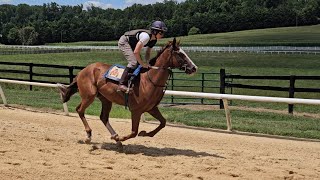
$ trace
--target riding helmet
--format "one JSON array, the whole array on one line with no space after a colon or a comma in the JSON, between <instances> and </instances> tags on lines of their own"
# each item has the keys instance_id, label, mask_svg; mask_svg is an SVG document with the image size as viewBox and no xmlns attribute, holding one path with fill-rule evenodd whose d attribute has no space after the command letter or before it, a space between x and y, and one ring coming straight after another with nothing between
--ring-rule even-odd
<instances>
[{"instance_id":1,"label":"riding helmet","mask_svg":"<svg viewBox=\"0 0 320 180\"><path fill-rule=\"evenodd\" d=\"M167 30L167 28L164 22L160 21L154 21L151 26L151 30L156 30L166 32Z\"/></svg>"}]
</instances>

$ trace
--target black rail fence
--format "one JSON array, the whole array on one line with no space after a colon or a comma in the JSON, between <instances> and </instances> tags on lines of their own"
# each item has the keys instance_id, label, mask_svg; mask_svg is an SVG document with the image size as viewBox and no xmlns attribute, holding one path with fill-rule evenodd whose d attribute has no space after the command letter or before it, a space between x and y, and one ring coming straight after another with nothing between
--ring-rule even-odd
<instances>
[{"instance_id":1,"label":"black rail fence","mask_svg":"<svg viewBox=\"0 0 320 180\"><path fill-rule=\"evenodd\" d=\"M192 76L188 76L183 72L174 72L170 78L168 82L168 84L167 89L174 90L188 91L199 92L215 93L219 93L220 85L220 77L219 73L198 73ZM174 104L194 104L215 105L219 105L219 100L215 100L202 98L184 97L182 97L168 96L170 97L165 96L163 101L161 102L163 103ZM230 81L225 81L228 82Z\"/></svg>"},{"instance_id":2,"label":"black rail fence","mask_svg":"<svg viewBox=\"0 0 320 180\"><path fill-rule=\"evenodd\" d=\"M27 81L33 82L50 83L58 83L67 84L71 83L73 79L80 70L85 67L79 66L50 65L48 64L24 63L4 62L0 62L0 78L5 79ZM196 75L189 77L182 72L174 72L168 81L167 89L176 90L192 91L203 92L214 92L218 93L220 88L219 84L220 80L219 77L219 73L199 73ZM212 100L201 98L185 98L170 96L172 97L165 97L162 103L171 104L208 104L215 105L219 104L219 100ZM29 88L31 90L34 88L30 85Z\"/></svg>"},{"instance_id":3,"label":"black rail fence","mask_svg":"<svg viewBox=\"0 0 320 180\"><path fill-rule=\"evenodd\" d=\"M84 68L85 67L79 66L75 66L53 65L46 64L26 63L22 63L4 62L0 62L0 65L7 65L1 69L0 70L0 78L13 80L17 80L35 82L46 83L50 83L54 84L60 82L58 83L68 84L72 82L74 77L76 76L76 74L75 70L80 70ZM45 78L38 78L40 77L45 77L46 80L42 80ZM29 86L31 91L33 86ZM11 74L16 74L16 76L15 76ZM50 78L52 78L51 82ZM38 68L37 70L35 69ZM57 70L59 69L60 71Z\"/></svg>"},{"instance_id":4,"label":"black rail fence","mask_svg":"<svg viewBox=\"0 0 320 180\"><path fill-rule=\"evenodd\" d=\"M295 84L297 80L320 80L320 76L298 76L294 75L286 76L250 76L234 75L230 75L226 74L224 69L221 69L220 72L221 82L220 89L220 93L225 93L225 89L228 88L237 88L250 89L276 91L281 91L288 92L288 97L290 98L294 98L295 92L311 92L318 93L320 92L320 88L299 88L295 87ZM233 82L237 79L250 80L287 80L288 82L288 87L268 86L251 85L243 84L238 84ZM289 113L293 113L293 105L289 103L288 107L288 111ZM223 108L223 104L221 102L219 107ZM226 79L230 79L227 82Z\"/></svg>"},{"instance_id":5,"label":"black rail fence","mask_svg":"<svg viewBox=\"0 0 320 180\"><path fill-rule=\"evenodd\" d=\"M0 55L9 55L26 54L39 54L56 53L66 53L83 52L87 52L91 50L89 49L80 48L78 49L71 49L67 48L69 49L25 49L17 50L3 49L0 51Z\"/></svg>"},{"instance_id":6,"label":"black rail fence","mask_svg":"<svg viewBox=\"0 0 320 180\"><path fill-rule=\"evenodd\" d=\"M220 69L220 73L198 73L193 76L189 76L182 72L174 72L168 81L167 89L174 90L190 91L211 93L232 94L234 88L252 89L261 90L281 91L288 92L288 98L294 98L296 92L313 92L318 93L320 92L320 88L299 88L295 87L296 81L307 80L320 80L320 76L297 76L293 75L289 76L247 76L227 74L225 69ZM67 84L71 83L78 72L85 67L81 66L76 66L54 65L45 64L27 63L0 62L0 78L3 79L17 80L34 82L49 83L58 83ZM165 96L162 103L171 104L195 104L218 105L223 109L223 102L220 100L216 100L201 98ZM245 80L288 80L288 86L284 87L272 86L264 86L243 84L235 83L235 81L240 79ZM288 105L288 112L293 114L293 105ZM33 86L29 86L29 90L33 90Z\"/></svg>"}]
</instances>

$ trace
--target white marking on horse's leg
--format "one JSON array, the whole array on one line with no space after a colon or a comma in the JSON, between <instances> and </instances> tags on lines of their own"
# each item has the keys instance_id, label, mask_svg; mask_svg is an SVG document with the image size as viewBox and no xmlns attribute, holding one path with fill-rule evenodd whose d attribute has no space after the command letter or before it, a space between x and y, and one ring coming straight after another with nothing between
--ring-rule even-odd
<instances>
[{"instance_id":1,"label":"white marking on horse's leg","mask_svg":"<svg viewBox=\"0 0 320 180\"><path fill-rule=\"evenodd\" d=\"M106 124L106 126L112 137L114 137L118 135L112 127L109 122L109 120Z\"/></svg>"}]
</instances>

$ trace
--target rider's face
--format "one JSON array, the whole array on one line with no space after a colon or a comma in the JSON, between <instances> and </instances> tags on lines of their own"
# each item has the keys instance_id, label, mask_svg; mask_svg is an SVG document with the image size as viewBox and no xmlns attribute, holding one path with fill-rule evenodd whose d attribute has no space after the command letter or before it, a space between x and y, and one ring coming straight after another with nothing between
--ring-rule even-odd
<instances>
[{"instance_id":1,"label":"rider's face","mask_svg":"<svg viewBox=\"0 0 320 180\"><path fill-rule=\"evenodd\" d=\"M164 32L163 31L159 31L157 34L157 39L161 39L164 35Z\"/></svg>"}]
</instances>

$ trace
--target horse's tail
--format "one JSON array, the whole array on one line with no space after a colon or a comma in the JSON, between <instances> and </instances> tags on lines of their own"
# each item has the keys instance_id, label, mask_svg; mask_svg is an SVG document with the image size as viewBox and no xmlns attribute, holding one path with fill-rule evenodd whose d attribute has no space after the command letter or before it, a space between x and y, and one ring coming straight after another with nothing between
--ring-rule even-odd
<instances>
[{"instance_id":1,"label":"horse's tail","mask_svg":"<svg viewBox=\"0 0 320 180\"><path fill-rule=\"evenodd\" d=\"M77 78L75 78L73 82L68 86L62 84L58 84L58 88L60 92L61 96L61 98L63 102L64 103L69 101L71 96L77 92L78 92Z\"/></svg>"}]
</instances>

